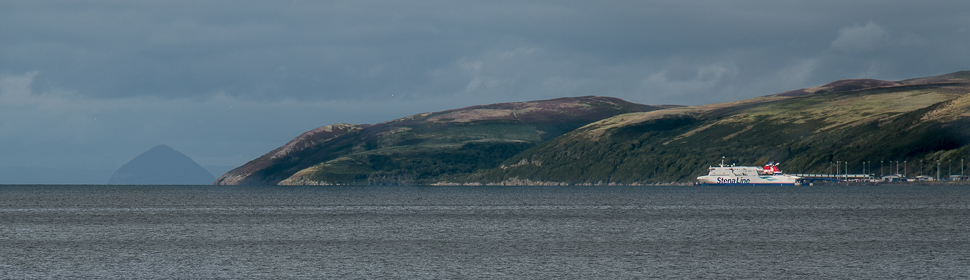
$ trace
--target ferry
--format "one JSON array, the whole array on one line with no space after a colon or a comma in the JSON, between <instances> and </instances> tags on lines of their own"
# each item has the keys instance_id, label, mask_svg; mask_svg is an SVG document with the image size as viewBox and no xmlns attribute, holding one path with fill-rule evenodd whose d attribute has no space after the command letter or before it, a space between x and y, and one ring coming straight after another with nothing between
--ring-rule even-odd
<instances>
[{"instance_id":1,"label":"ferry","mask_svg":"<svg viewBox=\"0 0 970 280\"><path fill-rule=\"evenodd\" d=\"M768 163L762 168L754 166L736 166L733 164L729 166L724 165L723 160L718 167L709 167L709 174L697 177L699 183L705 185L800 185L799 179L802 179L797 176L783 174L777 164L773 163Z\"/></svg>"}]
</instances>

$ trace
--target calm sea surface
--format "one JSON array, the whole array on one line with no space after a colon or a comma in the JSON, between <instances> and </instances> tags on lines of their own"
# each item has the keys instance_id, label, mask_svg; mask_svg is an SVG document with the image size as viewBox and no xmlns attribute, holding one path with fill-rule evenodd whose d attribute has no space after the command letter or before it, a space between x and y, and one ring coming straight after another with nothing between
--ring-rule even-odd
<instances>
[{"instance_id":1,"label":"calm sea surface","mask_svg":"<svg viewBox=\"0 0 970 280\"><path fill-rule=\"evenodd\" d=\"M939 279L970 278L970 186L674 187L235 187L209 186L0 186L0 278L504 278L511 279L534 278L916 278Z\"/></svg>"}]
</instances>

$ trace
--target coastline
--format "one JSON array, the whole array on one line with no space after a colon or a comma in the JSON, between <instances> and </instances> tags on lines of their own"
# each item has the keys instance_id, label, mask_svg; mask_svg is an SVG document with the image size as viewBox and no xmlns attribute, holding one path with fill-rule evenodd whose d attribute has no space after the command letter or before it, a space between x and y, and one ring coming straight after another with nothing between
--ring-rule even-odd
<instances>
[{"instance_id":1,"label":"coastline","mask_svg":"<svg viewBox=\"0 0 970 280\"><path fill-rule=\"evenodd\" d=\"M970 181L926 181L904 182L853 182L849 181L841 182L830 182L821 181L812 184L815 185L835 185L858 186L970 186Z\"/></svg>"}]
</instances>

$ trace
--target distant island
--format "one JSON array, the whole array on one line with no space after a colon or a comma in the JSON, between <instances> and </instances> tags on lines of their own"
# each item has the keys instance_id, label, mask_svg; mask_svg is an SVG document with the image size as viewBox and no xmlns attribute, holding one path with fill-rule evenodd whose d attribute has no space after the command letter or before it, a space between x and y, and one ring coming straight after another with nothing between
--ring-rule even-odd
<instances>
[{"instance_id":1,"label":"distant island","mask_svg":"<svg viewBox=\"0 0 970 280\"><path fill-rule=\"evenodd\" d=\"M506 185L569 184L654 184L689 183L724 156L731 162L746 165L762 165L769 162L781 162L787 171L795 173L827 173L836 161L851 172L888 173L885 162L907 162L908 170L934 170L938 163L964 163L970 143L970 70L943 75L898 81L859 79L842 80L819 86L731 102L697 106L643 105L609 97L592 96L485 105L416 115L373 125L333 124L308 131L288 143L217 178L215 184L238 185L424 184L502 184Z\"/></svg>"},{"instance_id":2,"label":"distant island","mask_svg":"<svg viewBox=\"0 0 970 280\"><path fill-rule=\"evenodd\" d=\"M112 176L107 184L155 185L196 185L209 184L214 181L215 177L189 157L182 153L177 151L166 145L158 145L139 155L120 167Z\"/></svg>"}]
</instances>

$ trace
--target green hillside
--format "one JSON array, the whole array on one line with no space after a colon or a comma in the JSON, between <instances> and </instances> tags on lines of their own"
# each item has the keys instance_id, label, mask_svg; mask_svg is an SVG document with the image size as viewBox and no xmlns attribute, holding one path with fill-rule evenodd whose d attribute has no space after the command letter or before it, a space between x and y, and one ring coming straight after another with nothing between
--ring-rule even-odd
<instances>
[{"instance_id":1,"label":"green hillside","mask_svg":"<svg viewBox=\"0 0 970 280\"><path fill-rule=\"evenodd\" d=\"M938 161L959 171L961 161L970 151L970 72L959 72L945 75L899 81L862 79L837 81L822 86L732 102L689 107L639 105L614 98L593 96L485 105L431 113L425 113L373 125L334 124L308 131L282 146L221 176L215 184L278 185L482 183L514 184L542 182L576 184L589 183L652 183L689 182L725 157L730 164L755 165L778 161L787 173L828 173L833 162L848 163L849 173L861 173L865 161L873 174L890 173L889 168L879 171L880 163L905 162L910 176L933 171Z\"/></svg>"},{"instance_id":2,"label":"green hillside","mask_svg":"<svg viewBox=\"0 0 970 280\"><path fill-rule=\"evenodd\" d=\"M474 172L496 167L503 161L538 144L593 122L624 113L658 110L663 107L643 105L608 97L587 96L535 101L484 105L431 113L425 113L373 125L336 124L317 128L300 135L288 143L221 176L215 184L240 185L276 185L379 184L422 184L456 180Z\"/></svg>"},{"instance_id":3,"label":"green hillside","mask_svg":"<svg viewBox=\"0 0 970 280\"><path fill-rule=\"evenodd\" d=\"M780 162L787 173L827 173L831 162L849 162L849 173L862 173L862 161L870 162L872 173L879 175L880 162L907 161L910 176L916 175L921 160L925 171L935 170L937 160L943 162L944 169L952 160L958 173L960 160L967 156L970 137L970 71L939 76L894 82L873 80L842 80L822 86L741 101L620 115L594 123L532 148L503 162L501 166L466 177L462 182L508 182L522 180L575 183L642 183L689 182L726 156L728 163L759 165L772 161Z\"/></svg>"}]
</instances>

